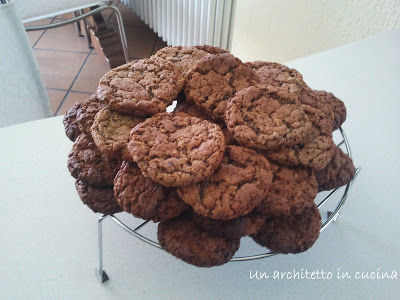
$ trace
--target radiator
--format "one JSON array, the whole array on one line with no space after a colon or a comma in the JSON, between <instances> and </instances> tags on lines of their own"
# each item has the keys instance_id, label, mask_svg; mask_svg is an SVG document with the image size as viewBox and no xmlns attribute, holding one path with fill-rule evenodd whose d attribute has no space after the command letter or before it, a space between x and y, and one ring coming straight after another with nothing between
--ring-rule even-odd
<instances>
[{"instance_id":1,"label":"radiator","mask_svg":"<svg viewBox=\"0 0 400 300\"><path fill-rule=\"evenodd\" d=\"M121 0L131 9L160 37L170 46L178 46L211 45L227 49L230 28L230 24L233 0Z\"/></svg>"}]
</instances>

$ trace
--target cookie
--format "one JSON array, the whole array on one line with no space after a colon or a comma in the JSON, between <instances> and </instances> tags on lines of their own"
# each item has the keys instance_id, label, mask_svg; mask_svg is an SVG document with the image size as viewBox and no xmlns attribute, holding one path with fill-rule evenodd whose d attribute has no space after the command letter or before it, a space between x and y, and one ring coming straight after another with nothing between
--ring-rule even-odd
<instances>
[{"instance_id":1,"label":"cookie","mask_svg":"<svg viewBox=\"0 0 400 300\"><path fill-rule=\"evenodd\" d=\"M182 89L184 82L184 78L173 64L163 59L155 57L150 58L144 59L126 64L111 70L101 78L97 92L98 98L109 103L111 109L122 113L140 116L149 116L166 111L167 106L171 105L174 100Z\"/></svg>"},{"instance_id":2,"label":"cookie","mask_svg":"<svg viewBox=\"0 0 400 300\"><path fill-rule=\"evenodd\" d=\"M118 204L114 196L113 189L112 187L97 187L91 186L87 184L80 180L76 180L75 185L77 191L83 203L89 207L93 212L97 213L101 213L107 215L111 215L122 211L121 207Z\"/></svg>"},{"instance_id":3,"label":"cookie","mask_svg":"<svg viewBox=\"0 0 400 300\"><path fill-rule=\"evenodd\" d=\"M316 178L315 172L310 169L302 168L298 167L294 168L285 167L271 162L271 166L274 176L268 193L265 199L256 207L255 211L272 216L287 216L297 214L301 214L305 209L310 207L314 204L314 200L318 192L318 184Z\"/></svg>"},{"instance_id":4,"label":"cookie","mask_svg":"<svg viewBox=\"0 0 400 300\"><path fill-rule=\"evenodd\" d=\"M204 45L204 46L183 47L179 46L175 47L167 47L163 48L156 52L155 57L159 57L168 61L174 64L185 78L190 69L194 67L198 60L209 54L225 53L229 51L216 47Z\"/></svg>"},{"instance_id":5,"label":"cookie","mask_svg":"<svg viewBox=\"0 0 400 300\"><path fill-rule=\"evenodd\" d=\"M290 147L285 146L274 151L266 151L262 153L270 160L285 166L291 167L292 166L300 166L312 168L317 171L323 169L331 161L335 145L331 137L323 135L316 137L304 144L300 144Z\"/></svg>"},{"instance_id":6,"label":"cookie","mask_svg":"<svg viewBox=\"0 0 400 300\"><path fill-rule=\"evenodd\" d=\"M123 210L134 215L136 217L156 222L168 220L181 214L188 206L180 199L175 188L167 188L158 184L143 176L139 168L135 163L123 162L121 167L114 180L114 192L117 200Z\"/></svg>"},{"instance_id":7,"label":"cookie","mask_svg":"<svg viewBox=\"0 0 400 300\"><path fill-rule=\"evenodd\" d=\"M325 91L320 91L314 90L314 93L324 101L328 104L333 112L334 118L333 120L332 131L334 131L340 127L344 122L346 119L347 115L347 111L344 102L339 99L332 94Z\"/></svg>"},{"instance_id":8,"label":"cookie","mask_svg":"<svg viewBox=\"0 0 400 300\"><path fill-rule=\"evenodd\" d=\"M335 146L333 156L331 162L323 169L317 172L316 173L318 183L319 187L319 191L329 190L337 188L345 185L351 182L355 175L355 168L352 161L350 157L342 151L339 147Z\"/></svg>"},{"instance_id":9,"label":"cookie","mask_svg":"<svg viewBox=\"0 0 400 300\"><path fill-rule=\"evenodd\" d=\"M311 248L319 236L319 234L321 227L321 217L317 206L314 204L313 206L307 209L301 215L293 215L286 217L271 217L267 219L262 227L257 234L251 236L259 244L275 252L285 254L292 253L294 254L306 251Z\"/></svg>"},{"instance_id":10,"label":"cookie","mask_svg":"<svg viewBox=\"0 0 400 300\"><path fill-rule=\"evenodd\" d=\"M211 175L218 166L224 153L225 144L223 134L219 126L208 121L197 118L184 113L160 113L148 119L134 127L131 132L128 147L131 154L135 162L137 162L144 176L149 178L154 181L165 186L185 186L198 182Z\"/></svg>"},{"instance_id":11,"label":"cookie","mask_svg":"<svg viewBox=\"0 0 400 300\"><path fill-rule=\"evenodd\" d=\"M70 107L64 116L63 120L63 124L65 129L65 132L67 136L70 140L74 142L81 132L78 125L76 118L77 112L81 104L79 101L72 106Z\"/></svg>"},{"instance_id":12,"label":"cookie","mask_svg":"<svg viewBox=\"0 0 400 300\"><path fill-rule=\"evenodd\" d=\"M113 111L109 108L105 107L96 114L93 124L91 128L91 132L94 142L101 152L110 157L126 161L133 161L133 160L128 150L127 146L131 129L144 120L144 118L130 115L123 114Z\"/></svg>"},{"instance_id":13,"label":"cookie","mask_svg":"<svg viewBox=\"0 0 400 300\"><path fill-rule=\"evenodd\" d=\"M81 134L75 142L71 151L68 156L68 168L72 176L90 185L98 187L113 186L114 178L119 169L121 162L115 159L110 159L101 153L96 146L93 140L89 135Z\"/></svg>"},{"instance_id":14,"label":"cookie","mask_svg":"<svg viewBox=\"0 0 400 300\"><path fill-rule=\"evenodd\" d=\"M312 129L312 124L305 112L299 105L293 104L282 104L287 102L276 94L277 89L264 86L252 86L237 93L228 102L225 118L227 127L237 142L241 145L258 149L271 150L278 149L283 146L293 146L298 144L305 140L309 135Z\"/></svg>"},{"instance_id":15,"label":"cookie","mask_svg":"<svg viewBox=\"0 0 400 300\"><path fill-rule=\"evenodd\" d=\"M280 97L285 98L298 99L300 92L305 85L305 83L302 76L297 70L289 68L287 66L277 63L271 62L255 61L245 63L255 71L259 78L260 84L274 87L279 88L277 92Z\"/></svg>"},{"instance_id":16,"label":"cookie","mask_svg":"<svg viewBox=\"0 0 400 300\"><path fill-rule=\"evenodd\" d=\"M253 85L256 80L255 72L251 68L240 61L239 59L228 53L221 53L219 54L209 54L198 61L195 67L188 72L185 83L185 94L188 101L197 105L203 108L217 120L223 120L227 102L236 92Z\"/></svg>"},{"instance_id":17,"label":"cookie","mask_svg":"<svg viewBox=\"0 0 400 300\"><path fill-rule=\"evenodd\" d=\"M200 267L211 267L221 265L227 263L233 256L240 246L240 239L229 239L215 236L203 230L187 217L179 217L163 222L159 223L157 232L159 243L167 252L184 261L187 263Z\"/></svg>"},{"instance_id":18,"label":"cookie","mask_svg":"<svg viewBox=\"0 0 400 300\"><path fill-rule=\"evenodd\" d=\"M217 236L222 237L234 239L238 239L242 237L257 233L265 221L267 217L265 214L253 213L243 216L227 221L217 220L209 218L204 217L200 215L193 213L192 217L194 222L206 231L211 233Z\"/></svg>"},{"instance_id":19,"label":"cookie","mask_svg":"<svg viewBox=\"0 0 400 300\"><path fill-rule=\"evenodd\" d=\"M92 95L87 99L82 102L78 110L77 109L77 114L76 118L81 132L87 134L87 135L91 135L91 127L93 123L95 117L98 112L107 105L105 102L101 101L97 98L95 94Z\"/></svg>"},{"instance_id":20,"label":"cookie","mask_svg":"<svg viewBox=\"0 0 400 300\"><path fill-rule=\"evenodd\" d=\"M221 163L213 174L197 184L178 188L178 193L184 202L190 205L197 214L210 218L220 220L230 220L250 213L266 196L273 177L269 162L267 159L253 150L238 146L226 146L225 154Z\"/></svg>"}]
</instances>

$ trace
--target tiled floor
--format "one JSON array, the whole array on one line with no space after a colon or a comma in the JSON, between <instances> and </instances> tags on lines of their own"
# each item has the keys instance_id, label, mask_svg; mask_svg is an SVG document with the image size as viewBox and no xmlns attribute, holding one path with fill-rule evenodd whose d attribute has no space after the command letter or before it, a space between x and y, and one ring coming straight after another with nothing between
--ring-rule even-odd
<instances>
[{"instance_id":1,"label":"tiled floor","mask_svg":"<svg viewBox=\"0 0 400 300\"><path fill-rule=\"evenodd\" d=\"M89 49L84 37L78 37L74 24L71 24L57 28L41 31L31 31L27 33L37 59L50 101L52 111L54 115L64 114L75 102L84 100L96 91L99 80L110 68L103 56L97 54L95 49ZM122 14L127 38L130 59L147 58L158 50L166 45L154 32L120 1L115 0L114 4L118 6ZM68 14L32 23L26 25L40 25L52 23L72 17ZM103 14L104 19L118 32L115 16L110 14L110 10L106 10Z\"/></svg>"}]
</instances>

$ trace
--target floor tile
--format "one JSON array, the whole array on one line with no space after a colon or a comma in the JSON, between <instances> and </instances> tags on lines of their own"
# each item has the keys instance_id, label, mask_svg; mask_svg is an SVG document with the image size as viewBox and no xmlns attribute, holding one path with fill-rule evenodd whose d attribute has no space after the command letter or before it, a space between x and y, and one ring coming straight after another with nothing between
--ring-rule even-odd
<instances>
[{"instance_id":1,"label":"floor tile","mask_svg":"<svg viewBox=\"0 0 400 300\"><path fill-rule=\"evenodd\" d=\"M42 34L44 30L37 30L33 31L27 31L27 33L31 46L33 46L37 41ZM47 18L45 19L33 22L25 23L24 25L25 27L32 26L46 25L51 23L52 19Z\"/></svg>"},{"instance_id":2,"label":"floor tile","mask_svg":"<svg viewBox=\"0 0 400 300\"><path fill-rule=\"evenodd\" d=\"M150 56L153 48L157 39L157 36L151 29L147 28L131 27L125 26L125 32L127 40L129 57L136 58L146 58ZM119 29L114 26L114 30L116 31Z\"/></svg>"},{"instance_id":3,"label":"floor tile","mask_svg":"<svg viewBox=\"0 0 400 300\"><path fill-rule=\"evenodd\" d=\"M47 88L68 89L71 85L81 67L87 56L87 54L76 53L45 50L40 50L34 49L35 54L38 62L42 77L44 81Z\"/></svg>"},{"instance_id":4,"label":"floor tile","mask_svg":"<svg viewBox=\"0 0 400 300\"><path fill-rule=\"evenodd\" d=\"M156 53L159 50L163 48L168 46L166 42L164 42L159 36L153 50L152 55Z\"/></svg>"},{"instance_id":5,"label":"floor tile","mask_svg":"<svg viewBox=\"0 0 400 300\"><path fill-rule=\"evenodd\" d=\"M49 98L52 114L54 114L56 112L65 95L67 91L55 90L50 89L46 89Z\"/></svg>"},{"instance_id":6,"label":"floor tile","mask_svg":"<svg viewBox=\"0 0 400 300\"><path fill-rule=\"evenodd\" d=\"M90 56L81 71L77 79L71 89L74 91L87 92L94 93L97 89L98 84L100 79L104 74L110 70L110 67L108 63L102 55L90 55Z\"/></svg>"},{"instance_id":7,"label":"floor tile","mask_svg":"<svg viewBox=\"0 0 400 300\"><path fill-rule=\"evenodd\" d=\"M72 12L68 13L66 13L58 16L55 18L65 20L73 18L74 16Z\"/></svg>"},{"instance_id":8,"label":"floor tile","mask_svg":"<svg viewBox=\"0 0 400 300\"><path fill-rule=\"evenodd\" d=\"M74 24L71 24L47 30L45 33L36 45L35 48L46 49L64 50L71 51L75 51L88 53L90 50L88 46L84 37L78 37L76 29Z\"/></svg>"},{"instance_id":9,"label":"floor tile","mask_svg":"<svg viewBox=\"0 0 400 300\"><path fill-rule=\"evenodd\" d=\"M148 27L133 11L133 10L127 7L124 3L120 2L118 6L117 6L121 13L124 25L125 26ZM113 15L109 21L109 23L113 24L117 24L117 20L115 16L115 14L113 14Z\"/></svg>"},{"instance_id":10,"label":"floor tile","mask_svg":"<svg viewBox=\"0 0 400 300\"><path fill-rule=\"evenodd\" d=\"M90 97L91 95L86 93L70 92L69 93L60 109L57 114L58 115L64 115L71 106L77 102L81 102Z\"/></svg>"}]
</instances>

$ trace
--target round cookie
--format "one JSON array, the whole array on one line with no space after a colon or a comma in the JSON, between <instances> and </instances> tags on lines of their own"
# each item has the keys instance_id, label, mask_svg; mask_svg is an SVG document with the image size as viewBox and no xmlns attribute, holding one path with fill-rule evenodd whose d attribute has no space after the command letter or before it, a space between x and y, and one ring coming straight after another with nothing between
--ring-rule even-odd
<instances>
[{"instance_id":1,"label":"round cookie","mask_svg":"<svg viewBox=\"0 0 400 300\"><path fill-rule=\"evenodd\" d=\"M75 142L71 151L68 156L68 169L73 177L93 186L99 187L108 186L113 186L114 178L119 169L121 162L115 159L109 159L99 151L91 137L85 134L81 134Z\"/></svg>"},{"instance_id":2,"label":"round cookie","mask_svg":"<svg viewBox=\"0 0 400 300\"><path fill-rule=\"evenodd\" d=\"M105 107L96 114L93 124L91 128L91 132L94 142L101 152L110 157L126 161L133 161L127 147L131 129L140 123L144 121L144 118L130 115L123 114L113 111L109 108Z\"/></svg>"},{"instance_id":3,"label":"round cookie","mask_svg":"<svg viewBox=\"0 0 400 300\"><path fill-rule=\"evenodd\" d=\"M158 226L158 230L157 234L160 245L169 253L182 260L190 264L200 267L211 267L221 265L228 262L233 256L240 246L240 239L228 239L215 236L203 230L187 217L182 216L164 222L160 222Z\"/></svg>"},{"instance_id":4,"label":"round cookie","mask_svg":"<svg viewBox=\"0 0 400 300\"><path fill-rule=\"evenodd\" d=\"M96 94L93 94L92 96L82 102L79 109L77 110L77 114L76 118L81 132L86 134L91 135L91 127L93 123L95 116L102 108L106 107L106 103L102 101L99 100L96 96Z\"/></svg>"},{"instance_id":5,"label":"round cookie","mask_svg":"<svg viewBox=\"0 0 400 300\"><path fill-rule=\"evenodd\" d=\"M216 119L223 120L227 102L236 92L252 85L256 82L257 78L255 73L251 68L240 61L239 59L228 53L222 53L218 54L209 54L198 61L195 67L188 72L185 83L185 94L188 101L197 105L204 109Z\"/></svg>"},{"instance_id":6,"label":"round cookie","mask_svg":"<svg viewBox=\"0 0 400 300\"><path fill-rule=\"evenodd\" d=\"M252 86L239 92L228 101L225 117L225 121L228 128L237 142L241 145L257 149L272 150L277 149L283 146L293 146L298 144L305 140L309 135L312 129L312 124L304 111L299 105L293 104L283 104L282 98L276 94L277 89L264 86Z\"/></svg>"},{"instance_id":7,"label":"round cookie","mask_svg":"<svg viewBox=\"0 0 400 300\"><path fill-rule=\"evenodd\" d=\"M271 162L271 166L274 177L268 193L265 199L256 207L255 211L272 216L288 216L302 213L305 209L310 207L314 204L314 200L318 192L318 184L316 179L315 172L310 169L302 168L298 167L294 168L285 167Z\"/></svg>"},{"instance_id":8,"label":"round cookie","mask_svg":"<svg viewBox=\"0 0 400 300\"><path fill-rule=\"evenodd\" d=\"M332 128L332 131L334 131L340 127L344 122L346 119L347 115L347 111L345 106L343 102L332 94L325 91L320 91L314 90L314 93L328 104L333 112L334 116Z\"/></svg>"},{"instance_id":9,"label":"round cookie","mask_svg":"<svg viewBox=\"0 0 400 300\"><path fill-rule=\"evenodd\" d=\"M198 60L209 54L225 53L229 51L216 47L204 45L205 46L181 47L183 46L171 47L167 47L163 48L156 52L155 57L159 57L168 61L174 64L185 78L190 69L194 67Z\"/></svg>"},{"instance_id":10,"label":"round cookie","mask_svg":"<svg viewBox=\"0 0 400 300\"><path fill-rule=\"evenodd\" d=\"M76 180L75 185L77 191L83 203L89 207L93 212L97 213L101 213L107 215L111 215L122 211L121 207L118 204L114 196L113 189L112 187L97 187L91 186L87 184L80 180Z\"/></svg>"},{"instance_id":11,"label":"round cookie","mask_svg":"<svg viewBox=\"0 0 400 300\"><path fill-rule=\"evenodd\" d=\"M64 116L63 120L63 124L65 129L65 132L67 136L70 140L74 142L81 132L78 125L76 118L77 112L81 104L79 101L72 106L70 107Z\"/></svg>"},{"instance_id":12,"label":"round cookie","mask_svg":"<svg viewBox=\"0 0 400 300\"><path fill-rule=\"evenodd\" d=\"M333 156L331 162L323 169L315 173L319 186L319 191L329 190L334 189L347 184L351 182L355 175L355 168L352 161L350 157L342 151L339 147L335 146Z\"/></svg>"},{"instance_id":13,"label":"round cookie","mask_svg":"<svg viewBox=\"0 0 400 300\"><path fill-rule=\"evenodd\" d=\"M284 65L278 63L258 61L245 63L255 71L259 78L260 84L274 87L279 88L277 92L278 96L285 98L298 99L300 92L305 85L302 75L297 71L295 69L291 69Z\"/></svg>"},{"instance_id":14,"label":"round cookie","mask_svg":"<svg viewBox=\"0 0 400 300\"><path fill-rule=\"evenodd\" d=\"M152 220L155 222L164 221L175 217L182 213L188 206L179 198L175 188L167 188L158 184L143 176L139 168L135 163L123 162L121 167L114 180L114 193L117 200L123 210L134 215L136 217L148 220Z\"/></svg>"},{"instance_id":15,"label":"round cookie","mask_svg":"<svg viewBox=\"0 0 400 300\"><path fill-rule=\"evenodd\" d=\"M209 218L204 217L200 215L193 213L193 221L203 229L208 232L220 237L230 238L234 239L238 239L242 237L257 233L265 221L267 217L266 215L252 212L250 214L243 216L227 221L217 220Z\"/></svg>"},{"instance_id":16,"label":"round cookie","mask_svg":"<svg viewBox=\"0 0 400 300\"><path fill-rule=\"evenodd\" d=\"M297 253L303 252L311 248L319 236L319 234L321 227L321 217L317 207L315 204L299 215L293 215L286 217L271 217L267 219L262 227L257 234L251 236L259 244L275 252L285 254L292 253L296 254Z\"/></svg>"},{"instance_id":17,"label":"round cookie","mask_svg":"<svg viewBox=\"0 0 400 300\"><path fill-rule=\"evenodd\" d=\"M184 82L184 78L173 64L163 59L154 57L129 63L113 69L104 75L100 81L97 93L99 99L107 101L111 109L122 113L140 116L150 116L161 112L165 112L167 107L171 104L183 87Z\"/></svg>"},{"instance_id":18,"label":"round cookie","mask_svg":"<svg viewBox=\"0 0 400 300\"><path fill-rule=\"evenodd\" d=\"M220 220L230 220L250 213L266 196L273 177L269 162L265 157L250 149L238 146L226 146L225 154L215 173L196 184L189 186L178 188L178 193L184 202L190 205L197 214L210 218Z\"/></svg>"},{"instance_id":19,"label":"round cookie","mask_svg":"<svg viewBox=\"0 0 400 300\"><path fill-rule=\"evenodd\" d=\"M331 161L333 154L333 150L335 145L331 137L323 135L314 137L310 142L309 140L306 144L301 144L290 147L283 147L274 151L267 151L263 154L269 159L282 165L290 167L293 166L298 166L309 167L317 171L322 169Z\"/></svg>"},{"instance_id":20,"label":"round cookie","mask_svg":"<svg viewBox=\"0 0 400 300\"><path fill-rule=\"evenodd\" d=\"M156 182L165 186L183 186L192 184L198 182L211 175L218 166L224 153L225 144L223 134L219 126L208 121L197 118L184 113L160 113L146 120L132 129L128 146L130 152L133 158L138 164L144 176L145 176Z\"/></svg>"}]
</instances>

